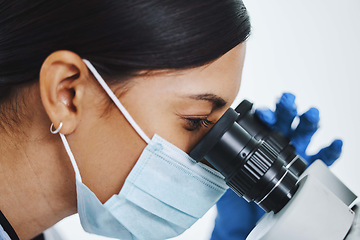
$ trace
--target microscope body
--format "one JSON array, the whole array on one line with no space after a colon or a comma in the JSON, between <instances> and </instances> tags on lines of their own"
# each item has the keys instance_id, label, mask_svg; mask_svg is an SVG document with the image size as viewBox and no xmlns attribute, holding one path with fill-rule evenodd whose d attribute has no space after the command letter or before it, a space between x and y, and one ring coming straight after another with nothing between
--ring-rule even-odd
<instances>
[{"instance_id":1,"label":"microscope body","mask_svg":"<svg viewBox=\"0 0 360 240\"><path fill-rule=\"evenodd\" d=\"M345 239L347 240L360 239L359 232L360 228L356 226L359 216L355 214L357 207L352 206L357 197L354 193L350 190L336 177L322 161L318 160L308 167L306 171L300 176L298 183L299 187L292 198L280 211L275 214L272 212L265 214L263 218L259 221L257 225L249 235L247 240L312 240L340 240Z\"/></svg>"},{"instance_id":2,"label":"microscope body","mask_svg":"<svg viewBox=\"0 0 360 240\"><path fill-rule=\"evenodd\" d=\"M348 189L329 169L321 160L316 161L308 167L305 161L299 156L289 140L279 132L269 128L259 120L252 110L252 104L245 99L235 110L229 108L219 120L190 153L191 158L198 162L204 159L220 172L224 177L227 184L235 193L249 201L254 201L267 212L248 236L247 240L304 240L349 240L360 239L360 205L354 205L357 196Z\"/></svg>"}]
</instances>

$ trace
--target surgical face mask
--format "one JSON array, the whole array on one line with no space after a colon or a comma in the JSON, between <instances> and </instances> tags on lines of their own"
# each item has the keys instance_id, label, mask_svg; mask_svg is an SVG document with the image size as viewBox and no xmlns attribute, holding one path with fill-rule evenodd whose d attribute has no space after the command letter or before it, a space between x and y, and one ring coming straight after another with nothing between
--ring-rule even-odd
<instances>
[{"instance_id":1,"label":"surgical face mask","mask_svg":"<svg viewBox=\"0 0 360 240\"><path fill-rule=\"evenodd\" d=\"M80 220L84 230L90 233L121 239L165 239L177 236L183 232L193 224L211 208L223 194L227 188L223 177L220 173L201 163L197 163L187 154L172 144L155 134L151 140L146 135L136 123L89 61L84 60L89 69L131 125L147 144L140 157L128 176L119 194L115 194L106 202L102 204L95 195L82 181L80 173L75 160L65 136L60 133L60 135L73 166L76 177L77 201Z\"/></svg>"}]
</instances>

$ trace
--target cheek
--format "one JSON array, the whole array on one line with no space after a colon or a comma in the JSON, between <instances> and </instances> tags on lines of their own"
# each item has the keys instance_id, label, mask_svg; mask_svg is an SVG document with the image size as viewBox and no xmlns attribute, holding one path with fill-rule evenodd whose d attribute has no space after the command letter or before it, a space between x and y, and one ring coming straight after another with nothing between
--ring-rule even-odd
<instances>
[{"instance_id":1,"label":"cheek","mask_svg":"<svg viewBox=\"0 0 360 240\"><path fill-rule=\"evenodd\" d=\"M205 133L200 131L196 133L190 132L186 130L180 130L174 127L173 134L167 134L166 138L164 138L176 146L180 149L187 153L189 153L200 139L202 138Z\"/></svg>"},{"instance_id":2,"label":"cheek","mask_svg":"<svg viewBox=\"0 0 360 240\"><path fill-rule=\"evenodd\" d=\"M176 92L174 87L169 88L168 79L165 81L157 82L156 80L148 81L148 84L145 80L138 84L121 97L120 100L129 113L149 138L152 138L156 134L178 147L184 151L188 151L192 142L196 141L196 137L190 132L184 129L185 121L178 116L175 112L174 101L174 96ZM174 79L172 83L176 82Z\"/></svg>"},{"instance_id":3,"label":"cheek","mask_svg":"<svg viewBox=\"0 0 360 240\"><path fill-rule=\"evenodd\" d=\"M185 129L186 121L180 118L174 111L173 107L164 103L160 105L155 101L153 104L159 106L149 111L142 111L146 116L146 124L142 124L138 123L142 129L144 125L148 126L147 127L147 133L150 138L155 134L159 135L161 137L169 142L173 144L182 150L188 153L190 151L206 132L205 129L200 129L197 131L189 131Z\"/></svg>"},{"instance_id":4,"label":"cheek","mask_svg":"<svg viewBox=\"0 0 360 240\"><path fill-rule=\"evenodd\" d=\"M113 194L118 194L126 178L135 164L146 145L138 136L134 130L130 126L127 121L116 107L112 105L107 113L103 115L106 105L104 104L98 107L93 105L84 117L85 120L79 126L75 134L69 136L69 140L72 144L71 147L78 165L83 182L94 192L99 199L103 203L110 198Z\"/></svg>"},{"instance_id":5,"label":"cheek","mask_svg":"<svg viewBox=\"0 0 360 240\"><path fill-rule=\"evenodd\" d=\"M156 115L152 116L153 121L152 122L152 126L153 132L176 146L185 152L189 152L195 145L199 140L203 134L204 134L202 130L196 131L189 131L185 129L186 122L171 111L160 112Z\"/></svg>"}]
</instances>

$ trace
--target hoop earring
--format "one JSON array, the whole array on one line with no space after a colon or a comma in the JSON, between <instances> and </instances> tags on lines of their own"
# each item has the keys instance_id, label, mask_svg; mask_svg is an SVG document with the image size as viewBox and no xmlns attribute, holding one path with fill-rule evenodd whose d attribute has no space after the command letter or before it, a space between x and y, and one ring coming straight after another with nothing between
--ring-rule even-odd
<instances>
[{"instance_id":1,"label":"hoop earring","mask_svg":"<svg viewBox=\"0 0 360 240\"><path fill-rule=\"evenodd\" d=\"M50 131L52 134L56 134L59 133L63 125L63 124L61 121L59 127L55 130L53 130L53 126L54 128L53 122L50 127Z\"/></svg>"}]
</instances>

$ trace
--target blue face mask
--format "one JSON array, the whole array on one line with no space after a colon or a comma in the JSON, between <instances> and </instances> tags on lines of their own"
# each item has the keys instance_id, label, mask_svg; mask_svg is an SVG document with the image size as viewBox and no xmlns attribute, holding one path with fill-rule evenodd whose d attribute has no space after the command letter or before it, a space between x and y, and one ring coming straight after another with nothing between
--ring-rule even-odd
<instances>
[{"instance_id":1,"label":"blue face mask","mask_svg":"<svg viewBox=\"0 0 360 240\"><path fill-rule=\"evenodd\" d=\"M151 140L146 135L131 117L89 61L84 60L89 69L132 126L147 144L140 157L128 176L119 194L114 195L103 205L96 196L82 181L76 162L64 135L59 133L75 170L78 207L78 211L82 225L85 231L104 236L122 239L165 239L177 236L186 230L208 211L224 193L227 188L223 177L220 173L201 163L197 163L183 151L155 134Z\"/></svg>"}]
</instances>

